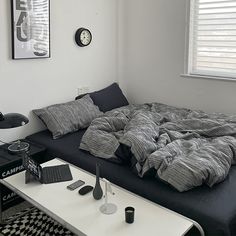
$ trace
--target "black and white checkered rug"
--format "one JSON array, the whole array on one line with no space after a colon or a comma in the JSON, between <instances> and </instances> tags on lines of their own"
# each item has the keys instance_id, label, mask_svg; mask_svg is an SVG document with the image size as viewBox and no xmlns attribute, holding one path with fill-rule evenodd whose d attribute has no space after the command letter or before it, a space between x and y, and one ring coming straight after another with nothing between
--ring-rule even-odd
<instances>
[{"instance_id":1,"label":"black and white checkered rug","mask_svg":"<svg viewBox=\"0 0 236 236\"><path fill-rule=\"evenodd\" d=\"M53 236L58 236L62 235L65 236L72 236L73 234L51 218L36 208L32 207L29 212L22 216L19 216L17 219L6 225L0 225L0 236ZM24 210L28 212L29 209Z\"/></svg>"}]
</instances>

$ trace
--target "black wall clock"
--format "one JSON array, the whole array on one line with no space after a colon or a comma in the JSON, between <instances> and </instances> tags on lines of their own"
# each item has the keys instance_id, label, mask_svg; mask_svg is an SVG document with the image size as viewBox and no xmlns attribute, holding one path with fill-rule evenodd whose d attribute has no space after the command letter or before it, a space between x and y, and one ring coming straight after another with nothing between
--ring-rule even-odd
<instances>
[{"instance_id":1,"label":"black wall clock","mask_svg":"<svg viewBox=\"0 0 236 236\"><path fill-rule=\"evenodd\" d=\"M84 28L79 28L76 32L75 36L75 40L78 45L78 46L83 47L87 46L91 43L92 39L92 35L90 31L88 29Z\"/></svg>"}]
</instances>

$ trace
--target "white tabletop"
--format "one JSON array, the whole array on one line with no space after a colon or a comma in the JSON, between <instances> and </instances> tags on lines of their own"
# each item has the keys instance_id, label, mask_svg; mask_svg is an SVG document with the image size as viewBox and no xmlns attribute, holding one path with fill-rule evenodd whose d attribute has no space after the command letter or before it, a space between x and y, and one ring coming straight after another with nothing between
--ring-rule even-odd
<instances>
[{"instance_id":1,"label":"white tabletop","mask_svg":"<svg viewBox=\"0 0 236 236\"><path fill-rule=\"evenodd\" d=\"M118 209L116 213L112 215L105 215L100 212L99 207L104 203L102 199L97 201L93 199L92 192L84 196L78 195L78 189L71 191L67 190L66 186L79 179L84 180L86 184L94 186L96 177L74 166L70 166L73 178L72 181L50 184L42 184L35 182L25 184L25 172L21 172L4 179L0 180L5 185L53 218L77 235L102 236L133 236L142 236L148 233L148 235L158 235L173 236L184 235L193 225L192 221L176 213L166 209L154 203L114 185L112 186L115 195L109 195L109 202L116 204ZM133 224L126 224L125 219L124 208L132 205L135 209L135 219ZM65 163L58 159L55 159L44 164L43 166L59 165ZM101 180L101 185L104 190L104 184Z\"/></svg>"}]
</instances>

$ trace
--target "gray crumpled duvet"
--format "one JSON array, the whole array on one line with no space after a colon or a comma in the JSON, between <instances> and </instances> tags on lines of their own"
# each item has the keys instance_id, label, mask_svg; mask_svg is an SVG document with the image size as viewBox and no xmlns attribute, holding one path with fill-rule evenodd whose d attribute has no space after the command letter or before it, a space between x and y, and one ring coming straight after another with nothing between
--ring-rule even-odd
<instances>
[{"instance_id":1,"label":"gray crumpled duvet","mask_svg":"<svg viewBox=\"0 0 236 236\"><path fill-rule=\"evenodd\" d=\"M206 184L211 187L225 179L231 166L236 163L236 116L225 115L218 113L208 114L204 112L178 108L158 103L138 105L131 105L113 110L94 120L88 128L81 141L80 148L87 151L96 156L107 159L118 160L115 153L120 146L128 147L136 161L135 168L141 178L151 170L155 170L156 176L165 182L168 183L181 192L186 191L194 187Z\"/></svg>"}]
</instances>

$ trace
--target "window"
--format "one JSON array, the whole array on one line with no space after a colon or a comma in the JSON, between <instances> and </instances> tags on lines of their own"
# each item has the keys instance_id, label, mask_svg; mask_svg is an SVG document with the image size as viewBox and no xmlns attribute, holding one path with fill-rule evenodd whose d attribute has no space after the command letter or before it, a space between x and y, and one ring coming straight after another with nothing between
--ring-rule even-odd
<instances>
[{"instance_id":1,"label":"window","mask_svg":"<svg viewBox=\"0 0 236 236\"><path fill-rule=\"evenodd\" d=\"M236 0L190 0L190 17L189 40L188 74L191 75L232 78L236 79Z\"/></svg>"}]
</instances>

